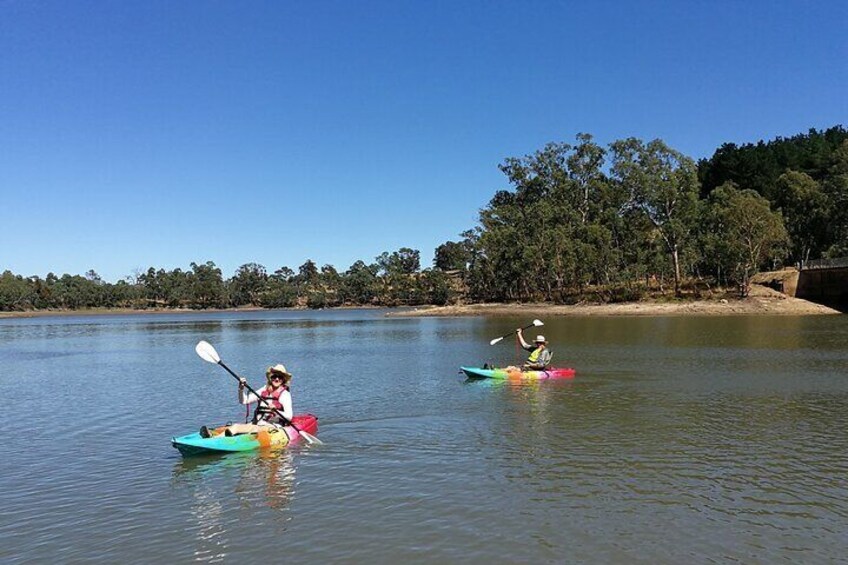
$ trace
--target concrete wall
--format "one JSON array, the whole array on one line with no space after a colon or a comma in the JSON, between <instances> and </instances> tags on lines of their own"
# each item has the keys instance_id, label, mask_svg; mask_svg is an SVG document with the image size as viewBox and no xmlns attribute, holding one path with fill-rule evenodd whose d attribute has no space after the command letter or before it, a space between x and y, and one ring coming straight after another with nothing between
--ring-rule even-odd
<instances>
[{"instance_id":1,"label":"concrete wall","mask_svg":"<svg viewBox=\"0 0 848 565\"><path fill-rule=\"evenodd\" d=\"M799 281L799 271L794 268L788 268L780 271L762 272L755 275L751 278L751 283L756 284L764 285L779 291L791 297L795 297Z\"/></svg>"},{"instance_id":2,"label":"concrete wall","mask_svg":"<svg viewBox=\"0 0 848 565\"><path fill-rule=\"evenodd\" d=\"M816 269L804 270L799 273L797 288L795 295L800 298L816 302L848 302L848 268L837 268L833 269Z\"/></svg>"}]
</instances>

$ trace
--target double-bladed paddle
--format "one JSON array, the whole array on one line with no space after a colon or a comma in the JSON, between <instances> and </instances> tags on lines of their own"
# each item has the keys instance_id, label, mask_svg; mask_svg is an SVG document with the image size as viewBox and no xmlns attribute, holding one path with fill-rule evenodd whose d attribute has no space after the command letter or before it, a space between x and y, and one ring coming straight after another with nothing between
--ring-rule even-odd
<instances>
[{"instance_id":1,"label":"double-bladed paddle","mask_svg":"<svg viewBox=\"0 0 848 565\"><path fill-rule=\"evenodd\" d=\"M491 340L489 345L494 345L507 337L509 337L518 332L515 330L505 335ZM534 327L543 326L544 324L541 320L535 319L532 323L528 325L521 328L522 330L527 329Z\"/></svg>"},{"instance_id":2,"label":"double-bladed paddle","mask_svg":"<svg viewBox=\"0 0 848 565\"><path fill-rule=\"evenodd\" d=\"M241 382L241 378L223 363L214 347L206 341L200 341L195 348L197 354L205 361L219 365L237 380ZM297 431L297 433L311 444L323 444L323 442L316 437L300 429L288 419L278 410L265 400L253 389L249 385L245 383L245 388L259 399L259 401L278 414L283 421Z\"/></svg>"}]
</instances>

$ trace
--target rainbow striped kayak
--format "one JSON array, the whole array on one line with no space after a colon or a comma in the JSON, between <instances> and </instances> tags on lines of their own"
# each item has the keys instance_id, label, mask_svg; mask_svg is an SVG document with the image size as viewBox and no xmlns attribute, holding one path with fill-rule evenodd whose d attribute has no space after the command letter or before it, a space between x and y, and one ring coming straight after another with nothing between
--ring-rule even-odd
<instances>
[{"instance_id":1,"label":"rainbow striped kayak","mask_svg":"<svg viewBox=\"0 0 848 565\"><path fill-rule=\"evenodd\" d=\"M533 370L523 371L518 370L510 371L503 368L495 368L489 369L470 367L461 367L461 370L470 378L484 378L506 380L536 380L559 379L569 379L574 377L576 373L575 369L571 368L550 368L544 371L537 371Z\"/></svg>"},{"instance_id":2,"label":"rainbow striped kayak","mask_svg":"<svg viewBox=\"0 0 848 565\"><path fill-rule=\"evenodd\" d=\"M292 426L286 426L281 428L270 428L257 433L243 434L229 437L224 435L216 435L206 438L202 437L199 432L179 437L172 438L172 445L185 456L203 455L217 453L251 451L265 448L274 449L281 449L292 443L298 442L301 438L297 431ZM293 417L292 422L299 429L314 435L318 432L318 418L311 414L301 414Z\"/></svg>"}]
</instances>

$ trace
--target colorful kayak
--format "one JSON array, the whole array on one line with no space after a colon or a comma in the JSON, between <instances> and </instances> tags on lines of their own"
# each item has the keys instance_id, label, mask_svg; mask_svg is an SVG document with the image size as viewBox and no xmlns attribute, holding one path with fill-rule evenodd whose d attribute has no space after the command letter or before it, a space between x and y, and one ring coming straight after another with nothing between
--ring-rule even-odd
<instances>
[{"instance_id":1,"label":"colorful kayak","mask_svg":"<svg viewBox=\"0 0 848 565\"><path fill-rule=\"evenodd\" d=\"M199 432L179 437L172 438L172 445L185 456L200 455L217 453L250 451L263 448L280 449L301 439L297 431L289 425L282 428L272 428L255 433L232 436L218 435L206 438L202 437ZM294 416L292 422L299 429L313 435L317 434L318 426L318 420L313 414L302 414Z\"/></svg>"},{"instance_id":2,"label":"colorful kayak","mask_svg":"<svg viewBox=\"0 0 848 565\"><path fill-rule=\"evenodd\" d=\"M461 370L470 378L483 378L507 380L536 380L559 379L569 379L574 377L576 373L575 369L571 368L550 368L544 371L539 371L531 370L525 371L517 370L509 371L504 368L495 368L489 369L469 367L461 367Z\"/></svg>"}]
</instances>

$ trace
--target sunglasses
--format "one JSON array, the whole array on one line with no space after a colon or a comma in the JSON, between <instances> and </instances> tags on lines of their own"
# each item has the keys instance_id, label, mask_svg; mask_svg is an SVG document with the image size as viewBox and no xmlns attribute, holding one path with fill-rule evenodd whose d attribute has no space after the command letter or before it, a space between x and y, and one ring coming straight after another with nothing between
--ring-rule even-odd
<instances>
[{"instance_id":1,"label":"sunglasses","mask_svg":"<svg viewBox=\"0 0 848 565\"><path fill-rule=\"evenodd\" d=\"M284 378L283 376L278 374L275 374L270 376L270 380L284 380Z\"/></svg>"}]
</instances>

